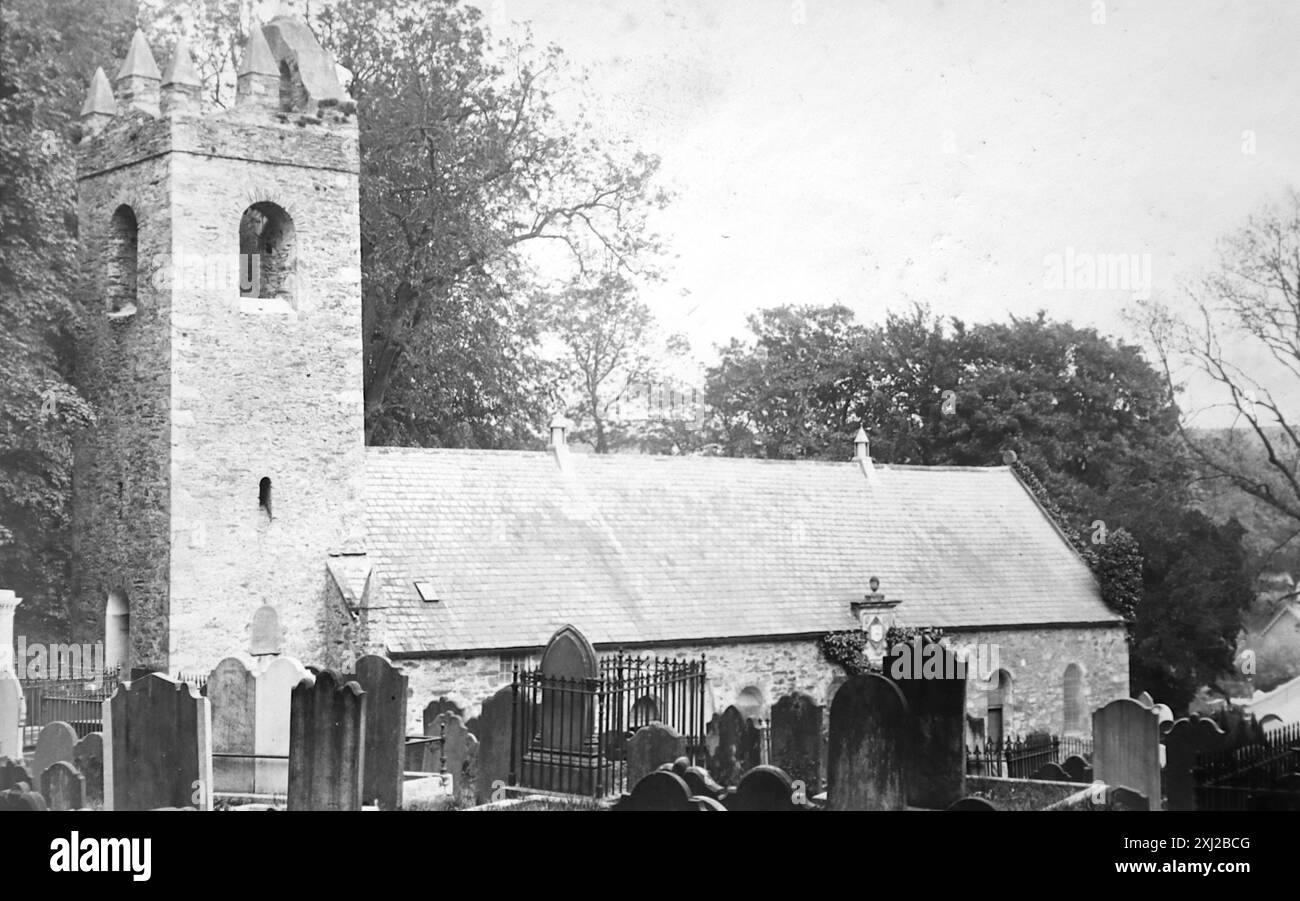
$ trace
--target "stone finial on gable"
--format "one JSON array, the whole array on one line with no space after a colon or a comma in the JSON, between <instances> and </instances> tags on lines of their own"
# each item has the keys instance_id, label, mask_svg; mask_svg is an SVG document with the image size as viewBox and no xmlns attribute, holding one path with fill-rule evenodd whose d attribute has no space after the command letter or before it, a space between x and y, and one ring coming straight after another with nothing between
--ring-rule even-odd
<instances>
[{"instance_id":1,"label":"stone finial on gable","mask_svg":"<svg viewBox=\"0 0 1300 901\"><path fill-rule=\"evenodd\" d=\"M99 133L116 115L117 107L113 92L103 68L99 66L94 73L80 116L84 132L90 134Z\"/></svg>"},{"instance_id":2,"label":"stone finial on gable","mask_svg":"<svg viewBox=\"0 0 1300 901\"><path fill-rule=\"evenodd\" d=\"M271 51L261 27L255 25L245 46L237 73L237 105L255 105L277 109L281 107L279 67Z\"/></svg>"},{"instance_id":3,"label":"stone finial on gable","mask_svg":"<svg viewBox=\"0 0 1300 901\"><path fill-rule=\"evenodd\" d=\"M114 87L119 107L124 111L134 108L156 116L159 112L159 89L161 74L142 31L138 28L134 34L127 54L114 80Z\"/></svg>"},{"instance_id":4,"label":"stone finial on gable","mask_svg":"<svg viewBox=\"0 0 1300 901\"><path fill-rule=\"evenodd\" d=\"M185 39L181 38L177 43L175 50L162 79L162 108L164 112L174 109L189 108L197 108L202 82L195 67Z\"/></svg>"}]
</instances>

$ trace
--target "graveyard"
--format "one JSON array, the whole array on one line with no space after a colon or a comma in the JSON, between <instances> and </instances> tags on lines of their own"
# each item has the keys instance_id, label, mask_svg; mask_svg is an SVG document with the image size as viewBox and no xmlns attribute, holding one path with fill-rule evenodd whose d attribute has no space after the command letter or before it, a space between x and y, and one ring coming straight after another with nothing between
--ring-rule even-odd
<instances>
[{"instance_id":1,"label":"graveyard","mask_svg":"<svg viewBox=\"0 0 1300 901\"><path fill-rule=\"evenodd\" d=\"M13 706L0 708L9 743L0 759L0 810L383 811L817 811L1036 810L1050 811L1300 810L1300 777L1293 754L1300 728L1230 735L1208 718L1177 718L1148 695L1117 699L1093 712L1091 742L1009 740L996 748L968 747L964 725L967 681L950 659L936 670L941 678L891 678L891 667L844 678L828 707L799 692L778 699L764 718L745 716L734 704L706 720L703 699L707 662L598 655L577 628L564 627L551 638L536 669L514 672L509 683L475 709L466 710L445 696L425 701L419 722L408 722L409 680L399 667L376 655L363 656L344 672L308 665L277 652L226 658L203 677L141 673L89 694L74 720L42 723L40 691L24 693L34 703L17 729ZM662 701L652 721L637 702L648 696ZM951 658L948 647L928 641L926 653Z\"/></svg>"}]
</instances>

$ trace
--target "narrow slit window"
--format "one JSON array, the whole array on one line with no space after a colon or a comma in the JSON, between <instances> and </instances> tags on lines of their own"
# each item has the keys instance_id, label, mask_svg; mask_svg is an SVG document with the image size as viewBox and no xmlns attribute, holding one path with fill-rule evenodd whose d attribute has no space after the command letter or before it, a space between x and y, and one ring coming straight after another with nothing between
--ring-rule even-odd
<instances>
[{"instance_id":1,"label":"narrow slit window","mask_svg":"<svg viewBox=\"0 0 1300 901\"><path fill-rule=\"evenodd\" d=\"M121 204L114 213L110 225L110 246L108 264L108 287L106 301L107 313L128 314L136 311L138 288L138 223L132 208Z\"/></svg>"},{"instance_id":2,"label":"narrow slit window","mask_svg":"<svg viewBox=\"0 0 1300 901\"><path fill-rule=\"evenodd\" d=\"M272 483L270 477L263 477L259 483L259 508L265 512L269 519L272 514Z\"/></svg>"}]
</instances>

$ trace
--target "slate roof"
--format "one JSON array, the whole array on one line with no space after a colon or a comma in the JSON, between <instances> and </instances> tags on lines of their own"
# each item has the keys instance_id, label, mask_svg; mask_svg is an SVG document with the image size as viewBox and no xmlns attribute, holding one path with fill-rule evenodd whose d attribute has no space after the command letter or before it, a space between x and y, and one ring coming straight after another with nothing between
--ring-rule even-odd
<instances>
[{"instance_id":1,"label":"slate roof","mask_svg":"<svg viewBox=\"0 0 1300 901\"><path fill-rule=\"evenodd\" d=\"M849 604L862 599L874 574L888 600L900 600L899 623L953 628L1116 622L1089 570L1009 468L877 466L870 481L859 464L637 455L569 455L566 473L550 452L367 448L367 549L379 587L373 620L393 655L538 647L560 626L572 622L596 645L807 634L855 627ZM439 602L421 601L414 582L432 582Z\"/></svg>"}]
</instances>

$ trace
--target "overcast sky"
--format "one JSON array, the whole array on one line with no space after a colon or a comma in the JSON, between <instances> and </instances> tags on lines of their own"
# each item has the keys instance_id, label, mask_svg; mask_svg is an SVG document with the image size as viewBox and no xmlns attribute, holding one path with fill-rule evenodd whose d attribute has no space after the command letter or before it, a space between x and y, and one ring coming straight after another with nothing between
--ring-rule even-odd
<instances>
[{"instance_id":1,"label":"overcast sky","mask_svg":"<svg viewBox=\"0 0 1300 901\"><path fill-rule=\"evenodd\" d=\"M1300 157L1300 120L1289 105L1300 98L1300 68L1294 64L1300 4L1290 2L1092 2L1088 0L1018 0L1006 3L897 0L483 0L489 22L527 21L540 42L553 41L592 73L591 98L605 123L663 157L663 178L680 196L655 222L674 248L666 283L650 295L657 313L670 327L686 330L705 359L712 344L742 333L746 314L779 303L846 303L871 322L915 299L972 322L1039 310L1116 335L1132 335L1120 314L1145 286L1144 263L1154 292L1172 300L1179 280L1212 262L1214 241L1293 182ZM1065 262L1086 253L1138 255L1129 283L1091 290L1049 285L1051 255Z\"/></svg>"}]
</instances>

